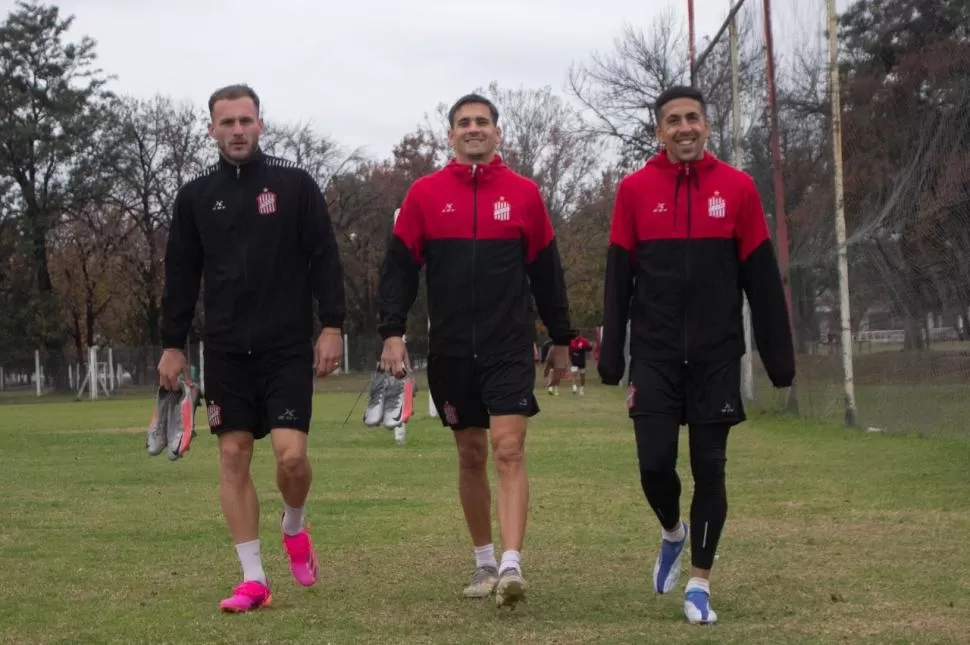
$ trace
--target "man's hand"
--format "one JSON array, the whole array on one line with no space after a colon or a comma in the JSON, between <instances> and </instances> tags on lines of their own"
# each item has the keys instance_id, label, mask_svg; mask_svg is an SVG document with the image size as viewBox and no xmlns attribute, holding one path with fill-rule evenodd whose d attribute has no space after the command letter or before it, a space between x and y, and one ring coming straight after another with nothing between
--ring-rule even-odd
<instances>
[{"instance_id":1,"label":"man's hand","mask_svg":"<svg viewBox=\"0 0 970 645\"><path fill-rule=\"evenodd\" d=\"M409 359L407 355L406 347L402 337L391 336L385 339L380 362L380 369L385 372L393 374L396 378L402 378L410 369Z\"/></svg>"},{"instance_id":2,"label":"man's hand","mask_svg":"<svg viewBox=\"0 0 970 645\"><path fill-rule=\"evenodd\" d=\"M570 361L569 356L569 347L562 345L555 345L550 348L549 361L554 371L557 379L562 379L569 368Z\"/></svg>"},{"instance_id":3,"label":"man's hand","mask_svg":"<svg viewBox=\"0 0 970 645\"><path fill-rule=\"evenodd\" d=\"M185 383L191 384L191 377L188 362L183 351L176 349L164 349L157 368L159 373L159 384L161 388L173 391L180 389L178 377L183 376Z\"/></svg>"},{"instance_id":4,"label":"man's hand","mask_svg":"<svg viewBox=\"0 0 970 645\"><path fill-rule=\"evenodd\" d=\"M341 330L336 328L323 328L315 345L314 358L314 369L318 377L326 377L340 367L343 349L343 339Z\"/></svg>"}]
</instances>

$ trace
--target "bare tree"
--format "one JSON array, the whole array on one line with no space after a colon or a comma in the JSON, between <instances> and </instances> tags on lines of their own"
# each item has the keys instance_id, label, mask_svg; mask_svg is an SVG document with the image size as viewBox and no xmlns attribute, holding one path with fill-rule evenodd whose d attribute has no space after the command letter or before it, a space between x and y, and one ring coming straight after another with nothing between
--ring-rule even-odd
<instances>
[{"instance_id":1,"label":"bare tree","mask_svg":"<svg viewBox=\"0 0 970 645\"><path fill-rule=\"evenodd\" d=\"M260 143L261 148L268 154L285 158L295 163L310 172L322 187L326 187L333 176L361 160L360 148L346 154L334 140L316 131L310 123L283 123L267 122Z\"/></svg>"},{"instance_id":2,"label":"bare tree","mask_svg":"<svg viewBox=\"0 0 970 645\"><path fill-rule=\"evenodd\" d=\"M171 223L177 190L206 164L210 149L206 136L204 117L193 105L175 103L167 97L157 96L149 101L126 99L115 104L113 175L110 204L127 215L127 221L134 233L121 250L131 275L131 340L160 345L159 319L165 232Z\"/></svg>"},{"instance_id":3,"label":"bare tree","mask_svg":"<svg viewBox=\"0 0 970 645\"><path fill-rule=\"evenodd\" d=\"M593 53L589 62L571 65L567 81L567 91L579 100L592 117L589 129L594 134L618 141L622 146L624 156L630 159L642 159L652 155L657 149L653 109L656 97L670 86L688 83L689 75L686 37L682 27L678 27L679 19L672 10L666 10L657 17L646 32L628 25L624 27L622 35L616 39L613 51L607 54Z\"/></svg>"}]
</instances>

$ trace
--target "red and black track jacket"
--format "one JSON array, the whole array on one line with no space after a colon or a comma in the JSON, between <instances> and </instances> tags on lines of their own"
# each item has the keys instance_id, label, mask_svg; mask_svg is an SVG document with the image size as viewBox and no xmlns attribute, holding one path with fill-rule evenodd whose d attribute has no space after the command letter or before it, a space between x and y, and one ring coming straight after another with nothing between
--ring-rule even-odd
<instances>
[{"instance_id":1,"label":"red and black track jacket","mask_svg":"<svg viewBox=\"0 0 970 645\"><path fill-rule=\"evenodd\" d=\"M745 353L742 319L742 287L751 306L755 339L765 368L775 387L790 387L795 373L794 351L782 282L757 189L750 175L707 154L699 161L675 164L662 152L620 183L614 205L605 286L603 345L598 369L604 383L617 385L625 370L624 344L627 319L631 320L630 352L633 359L668 362L713 362L738 358Z\"/></svg>"},{"instance_id":2,"label":"red and black track jacket","mask_svg":"<svg viewBox=\"0 0 970 645\"><path fill-rule=\"evenodd\" d=\"M526 351L531 354L535 336L532 297L554 343L567 346L576 333L571 329L562 266L551 221L536 183L510 170L497 155L490 164L463 165L454 160L442 169L415 181L402 204L381 270L379 293L379 331L383 338L404 334L407 314L417 294L420 267L425 266L428 289L431 352L450 356L477 356L482 354Z\"/></svg>"}]
</instances>

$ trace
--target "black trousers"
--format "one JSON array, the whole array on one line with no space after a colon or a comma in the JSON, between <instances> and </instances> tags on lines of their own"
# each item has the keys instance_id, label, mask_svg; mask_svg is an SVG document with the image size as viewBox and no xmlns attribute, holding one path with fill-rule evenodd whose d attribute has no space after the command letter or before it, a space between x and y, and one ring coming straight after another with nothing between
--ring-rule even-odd
<instances>
[{"instance_id":1,"label":"black trousers","mask_svg":"<svg viewBox=\"0 0 970 645\"><path fill-rule=\"evenodd\" d=\"M725 479L726 447L730 426L723 425L691 425L688 430L691 470L694 482L694 492L690 508L691 560L695 568L712 569L717 547L726 519L728 507ZM681 520L680 498L682 486L676 469L680 427L678 419L667 417L638 416L634 420L641 486L648 502L665 529L674 531Z\"/></svg>"},{"instance_id":2,"label":"black trousers","mask_svg":"<svg viewBox=\"0 0 970 645\"><path fill-rule=\"evenodd\" d=\"M691 470L694 482L694 493L690 508L691 555L693 567L711 569L727 515L728 505L725 481L726 447L730 428L746 419L740 392L740 360L694 364L660 363L633 360L630 372L631 381L628 399L629 413L634 422L641 486L649 504L665 529L674 531L681 520L681 481L676 470L681 425L687 425Z\"/></svg>"}]
</instances>

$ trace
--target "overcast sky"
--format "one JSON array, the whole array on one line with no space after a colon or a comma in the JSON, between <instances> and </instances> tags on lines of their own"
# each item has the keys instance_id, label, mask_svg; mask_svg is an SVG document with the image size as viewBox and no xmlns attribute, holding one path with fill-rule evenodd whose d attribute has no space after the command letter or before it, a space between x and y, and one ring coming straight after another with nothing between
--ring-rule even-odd
<instances>
[{"instance_id":1,"label":"overcast sky","mask_svg":"<svg viewBox=\"0 0 970 645\"><path fill-rule=\"evenodd\" d=\"M109 0L49 0L77 18L73 31L96 39L101 68L118 77L111 86L115 91L146 98L158 93L204 105L212 90L227 83L248 82L259 92L267 119L310 122L349 149L363 146L367 155L388 156L393 144L422 121L425 113L493 80L508 88L549 86L561 94L570 63L586 61L593 51L609 52L625 23L646 27L665 9L677 11L686 27L686 0L483 0L475 3L448 0ZM730 0L695 0L699 37L713 35L729 11ZM824 12L822 0L793 0L818 6ZM786 22L784 5L773 17Z\"/></svg>"}]
</instances>

